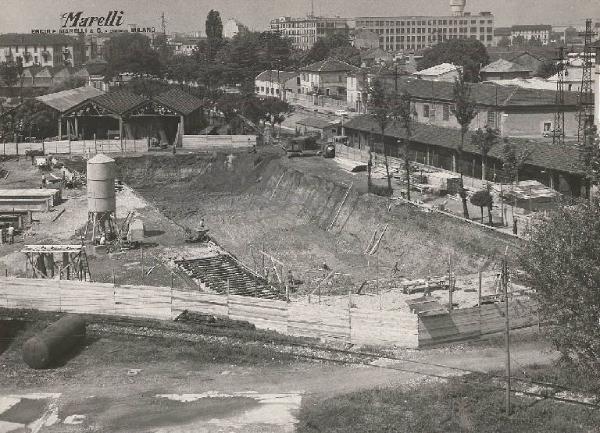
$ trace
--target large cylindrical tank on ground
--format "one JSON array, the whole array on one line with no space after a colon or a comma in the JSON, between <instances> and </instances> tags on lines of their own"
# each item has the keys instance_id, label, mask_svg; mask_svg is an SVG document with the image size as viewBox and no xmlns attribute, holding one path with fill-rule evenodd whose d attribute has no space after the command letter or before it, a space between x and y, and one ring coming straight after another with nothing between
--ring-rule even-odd
<instances>
[{"instance_id":1,"label":"large cylindrical tank on ground","mask_svg":"<svg viewBox=\"0 0 600 433\"><path fill-rule=\"evenodd\" d=\"M75 316L65 316L49 326L39 334L27 340L23 346L23 359L31 368L38 369L45 368L65 356L77 346L83 343L86 333L86 323L81 317Z\"/></svg>"},{"instance_id":2,"label":"large cylindrical tank on ground","mask_svg":"<svg viewBox=\"0 0 600 433\"><path fill-rule=\"evenodd\" d=\"M450 7L453 15L456 16L462 16L464 15L464 11L466 4L466 0L450 0Z\"/></svg>"},{"instance_id":3,"label":"large cylindrical tank on ground","mask_svg":"<svg viewBox=\"0 0 600 433\"><path fill-rule=\"evenodd\" d=\"M116 169L115 161L102 153L87 161L87 184L88 212L102 213L103 212L112 212L116 211L116 202L114 185Z\"/></svg>"}]
</instances>

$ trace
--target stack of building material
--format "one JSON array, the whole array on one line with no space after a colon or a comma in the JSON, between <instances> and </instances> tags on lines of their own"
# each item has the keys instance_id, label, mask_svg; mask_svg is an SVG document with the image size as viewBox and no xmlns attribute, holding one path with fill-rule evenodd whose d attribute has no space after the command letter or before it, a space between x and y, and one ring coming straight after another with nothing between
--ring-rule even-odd
<instances>
[{"instance_id":1,"label":"stack of building material","mask_svg":"<svg viewBox=\"0 0 600 433\"><path fill-rule=\"evenodd\" d=\"M0 211L46 211L50 208L60 203L61 197L61 189L11 189L9 190L0 190Z\"/></svg>"},{"instance_id":2,"label":"stack of building material","mask_svg":"<svg viewBox=\"0 0 600 433\"><path fill-rule=\"evenodd\" d=\"M218 293L247 296L271 299L284 299L283 293L270 285L265 279L255 274L240 264L232 257L226 254L213 256L197 259L176 261L175 263L189 276L194 279L199 281Z\"/></svg>"},{"instance_id":3,"label":"stack of building material","mask_svg":"<svg viewBox=\"0 0 600 433\"><path fill-rule=\"evenodd\" d=\"M427 278L411 280L403 280L398 284L398 288L401 288L403 293L407 294L411 294L417 292L424 292L442 289L446 288L448 285L448 277L434 277L430 278Z\"/></svg>"},{"instance_id":4,"label":"stack of building material","mask_svg":"<svg viewBox=\"0 0 600 433\"><path fill-rule=\"evenodd\" d=\"M460 187L460 178L457 174L445 172L432 172L426 174L428 184L432 185L435 189L448 192L450 194L456 194Z\"/></svg>"}]
</instances>

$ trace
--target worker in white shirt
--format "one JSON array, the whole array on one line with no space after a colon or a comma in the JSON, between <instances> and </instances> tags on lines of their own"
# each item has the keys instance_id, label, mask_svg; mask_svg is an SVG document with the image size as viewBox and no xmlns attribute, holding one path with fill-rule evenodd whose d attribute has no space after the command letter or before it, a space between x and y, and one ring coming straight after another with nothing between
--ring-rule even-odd
<instances>
[{"instance_id":1,"label":"worker in white shirt","mask_svg":"<svg viewBox=\"0 0 600 433\"><path fill-rule=\"evenodd\" d=\"M13 244L14 242L14 228L12 225L8 227L8 232L7 230L9 244Z\"/></svg>"}]
</instances>

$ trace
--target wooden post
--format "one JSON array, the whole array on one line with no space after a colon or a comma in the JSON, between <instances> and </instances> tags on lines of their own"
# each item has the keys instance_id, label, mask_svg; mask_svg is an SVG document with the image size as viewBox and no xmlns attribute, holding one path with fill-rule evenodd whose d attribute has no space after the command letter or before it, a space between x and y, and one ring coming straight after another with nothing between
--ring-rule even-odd
<instances>
[{"instance_id":1,"label":"wooden post","mask_svg":"<svg viewBox=\"0 0 600 433\"><path fill-rule=\"evenodd\" d=\"M142 283L144 279L144 258L143 243L140 243L141 253L141 263L142 279Z\"/></svg>"},{"instance_id":2,"label":"wooden post","mask_svg":"<svg viewBox=\"0 0 600 433\"><path fill-rule=\"evenodd\" d=\"M58 137L59 141L62 141L62 115L60 115L58 121Z\"/></svg>"},{"instance_id":3,"label":"wooden post","mask_svg":"<svg viewBox=\"0 0 600 433\"><path fill-rule=\"evenodd\" d=\"M478 272L478 304L481 310L482 292L482 274L481 267Z\"/></svg>"},{"instance_id":4,"label":"wooden post","mask_svg":"<svg viewBox=\"0 0 600 433\"><path fill-rule=\"evenodd\" d=\"M352 302L351 291L349 288L348 293L349 300L348 309L348 314L349 334L349 341L347 342L351 342L352 336L352 327L351 314Z\"/></svg>"},{"instance_id":5,"label":"wooden post","mask_svg":"<svg viewBox=\"0 0 600 433\"><path fill-rule=\"evenodd\" d=\"M231 280L227 279L226 293L227 297L227 316L230 317L230 281Z\"/></svg>"},{"instance_id":6,"label":"wooden post","mask_svg":"<svg viewBox=\"0 0 600 433\"><path fill-rule=\"evenodd\" d=\"M113 287L117 286L116 285L116 280L114 267L113 265L112 272L112 279Z\"/></svg>"},{"instance_id":7,"label":"wooden post","mask_svg":"<svg viewBox=\"0 0 600 433\"><path fill-rule=\"evenodd\" d=\"M506 387L506 412L507 416L510 416L511 408L510 394L511 390L511 376L510 353L510 329L509 312L508 287L508 267L506 253L502 262L502 282L505 305L505 340L506 362L506 376L507 380Z\"/></svg>"},{"instance_id":8,"label":"wooden post","mask_svg":"<svg viewBox=\"0 0 600 433\"><path fill-rule=\"evenodd\" d=\"M123 153L123 121L122 116L119 116L119 132L120 140L121 150Z\"/></svg>"},{"instance_id":9,"label":"wooden post","mask_svg":"<svg viewBox=\"0 0 600 433\"><path fill-rule=\"evenodd\" d=\"M453 306L453 282L452 261L452 257L453 256L449 255L449 303L448 310L452 312Z\"/></svg>"}]
</instances>

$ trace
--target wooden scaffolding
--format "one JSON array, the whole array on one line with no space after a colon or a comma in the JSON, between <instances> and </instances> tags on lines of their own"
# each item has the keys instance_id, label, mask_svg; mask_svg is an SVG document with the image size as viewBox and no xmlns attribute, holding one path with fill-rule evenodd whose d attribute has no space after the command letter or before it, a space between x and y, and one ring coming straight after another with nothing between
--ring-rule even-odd
<instances>
[{"instance_id":1,"label":"wooden scaffolding","mask_svg":"<svg viewBox=\"0 0 600 433\"><path fill-rule=\"evenodd\" d=\"M91 281L91 277L85 247L81 245L27 245L21 250L26 256L26 274L27 278L64 279L68 280L77 279L81 281Z\"/></svg>"}]
</instances>

